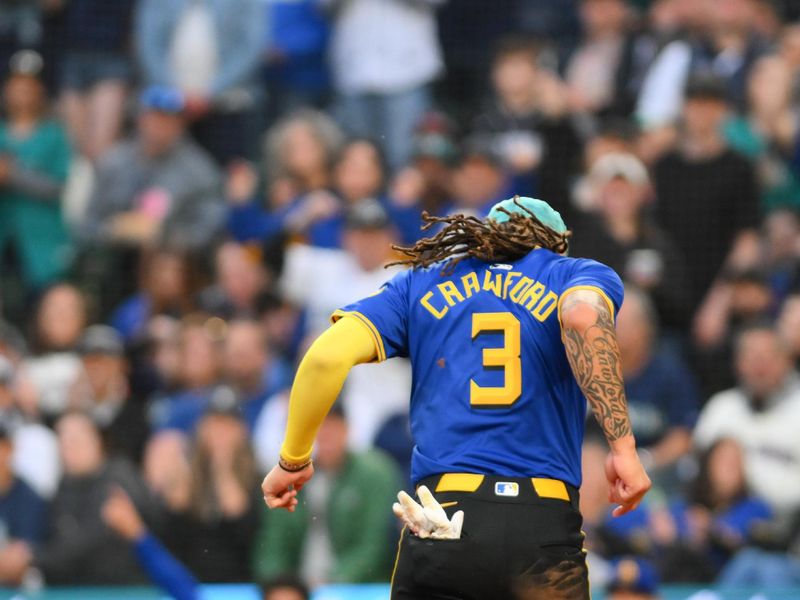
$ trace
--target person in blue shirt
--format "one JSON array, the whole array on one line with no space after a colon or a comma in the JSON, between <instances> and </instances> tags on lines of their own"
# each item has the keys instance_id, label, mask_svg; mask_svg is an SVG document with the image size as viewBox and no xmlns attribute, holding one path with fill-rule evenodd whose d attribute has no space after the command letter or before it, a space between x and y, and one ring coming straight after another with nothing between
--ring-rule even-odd
<instances>
[{"instance_id":1,"label":"person in blue shirt","mask_svg":"<svg viewBox=\"0 0 800 600\"><path fill-rule=\"evenodd\" d=\"M428 220L442 228L403 251L412 269L399 273L375 294L333 313L334 324L314 343L299 367L291 394L286 434L278 463L261 485L268 506L295 511L298 492L313 475L311 453L314 436L353 365L405 355L412 361L411 430L415 443L410 468L422 506L401 491L395 512L408 525L401 539L392 586L392 599L470 597L476 600L536 596L572 600L590 597L577 492L581 482L581 447L587 399L612 450L604 468L616 517L636 508L651 484L638 458L627 410L614 318L622 302L623 284L611 269L592 260L567 258L569 233L560 215L542 200L516 197L496 203L485 219L455 215Z\"/></svg>"},{"instance_id":2,"label":"person in blue shirt","mask_svg":"<svg viewBox=\"0 0 800 600\"><path fill-rule=\"evenodd\" d=\"M0 422L0 549L11 542L20 541L30 544L37 544L43 541L46 533L47 511L46 502L41 498L21 479L14 474L12 466L13 444L10 431Z\"/></svg>"}]
</instances>

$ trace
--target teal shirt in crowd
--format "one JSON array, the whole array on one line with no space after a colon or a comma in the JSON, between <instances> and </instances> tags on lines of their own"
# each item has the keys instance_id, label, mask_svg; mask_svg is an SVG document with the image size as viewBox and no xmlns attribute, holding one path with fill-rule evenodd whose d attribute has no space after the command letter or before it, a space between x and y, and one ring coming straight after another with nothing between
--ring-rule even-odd
<instances>
[{"instance_id":1,"label":"teal shirt in crowd","mask_svg":"<svg viewBox=\"0 0 800 600\"><path fill-rule=\"evenodd\" d=\"M44 120L25 138L15 137L6 122L0 123L0 156L11 156L19 176L13 176L7 184L0 186L0 250L11 244L19 261L26 286L33 288L40 288L56 280L64 274L70 259L69 237L62 214L60 189L66 181L70 162L70 146L64 128L54 121ZM39 185L32 184L32 180L38 180Z\"/></svg>"}]
</instances>

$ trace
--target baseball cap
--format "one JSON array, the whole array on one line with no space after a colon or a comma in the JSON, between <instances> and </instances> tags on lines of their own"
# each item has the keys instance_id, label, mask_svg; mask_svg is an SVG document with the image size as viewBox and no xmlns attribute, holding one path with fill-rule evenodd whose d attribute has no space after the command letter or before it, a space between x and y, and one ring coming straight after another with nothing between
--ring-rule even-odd
<instances>
[{"instance_id":1,"label":"baseball cap","mask_svg":"<svg viewBox=\"0 0 800 600\"><path fill-rule=\"evenodd\" d=\"M44 67L44 62L42 57L38 52L28 49L23 49L14 53L9 60L9 72L13 75L18 75L32 77L38 77L41 73Z\"/></svg>"},{"instance_id":2,"label":"baseball cap","mask_svg":"<svg viewBox=\"0 0 800 600\"><path fill-rule=\"evenodd\" d=\"M617 178L621 178L635 185L644 185L649 183L649 177L646 168L642 162L632 154L624 153L610 153L598 159L592 167L589 175L592 180L600 184L604 184Z\"/></svg>"},{"instance_id":3,"label":"baseball cap","mask_svg":"<svg viewBox=\"0 0 800 600\"><path fill-rule=\"evenodd\" d=\"M490 211L488 217L498 223L504 223L510 220L510 216L506 213L528 216L532 213L542 224L551 229L557 233L566 233L567 228L559 212L555 210L546 202L542 200L528 197L514 196L516 197L501 201L495 204Z\"/></svg>"},{"instance_id":4,"label":"baseball cap","mask_svg":"<svg viewBox=\"0 0 800 600\"><path fill-rule=\"evenodd\" d=\"M608 585L607 591L627 591L650 595L658 594L658 577L652 564L640 558L626 557L613 561L612 566L612 578Z\"/></svg>"},{"instance_id":5,"label":"baseball cap","mask_svg":"<svg viewBox=\"0 0 800 600\"><path fill-rule=\"evenodd\" d=\"M121 356L124 352L124 345L120 334L112 327L105 325L93 325L87 328L78 344L78 350L81 355L100 355Z\"/></svg>"},{"instance_id":6,"label":"baseball cap","mask_svg":"<svg viewBox=\"0 0 800 600\"><path fill-rule=\"evenodd\" d=\"M143 90L139 98L139 105L141 110L155 111L170 114L181 114L185 108L185 98L182 92L176 88L164 85L151 85Z\"/></svg>"},{"instance_id":7,"label":"baseball cap","mask_svg":"<svg viewBox=\"0 0 800 600\"><path fill-rule=\"evenodd\" d=\"M368 230L381 229L387 227L390 223L390 219L388 213L380 203L373 199L365 199L354 204L347 210L345 218L345 226L350 229L364 229Z\"/></svg>"}]
</instances>

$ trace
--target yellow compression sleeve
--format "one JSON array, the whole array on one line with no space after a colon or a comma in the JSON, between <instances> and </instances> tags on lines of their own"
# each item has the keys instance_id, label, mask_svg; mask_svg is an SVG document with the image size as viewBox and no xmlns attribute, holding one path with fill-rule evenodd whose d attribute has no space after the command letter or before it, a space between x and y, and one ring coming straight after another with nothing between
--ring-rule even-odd
<instances>
[{"instance_id":1,"label":"yellow compression sleeve","mask_svg":"<svg viewBox=\"0 0 800 600\"><path fill-rule=\"evenodd\" d=\"M293 463L306 462L310 457L318 429L340 392L351 368L355 365L372 361L379 357L375 338L367 325L355 317L345 315L323 333L312 345L300 363L291 391L286 432L280 455L287 461Z\"/></svg>"}]
</instances>

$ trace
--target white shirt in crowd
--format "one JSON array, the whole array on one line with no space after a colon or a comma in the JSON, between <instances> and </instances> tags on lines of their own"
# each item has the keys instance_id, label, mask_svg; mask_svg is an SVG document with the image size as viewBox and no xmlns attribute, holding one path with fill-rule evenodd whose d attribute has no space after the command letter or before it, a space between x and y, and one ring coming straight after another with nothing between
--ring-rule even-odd
<instances>
[{"instance_id":1,"label":"white shirt in crowd","mask_svg":"<svg viewBox=\"0 0 800 600\"><path fill-rule=\"evenodd\" d=\"M337 309L374 293L400 269L385 269L381 267L373 271L364 271L350 254L342 250L326 249L297 244L287 250L281 286L286 299L307 309L307 332L314 338L328 328L330 314ZM361 450L371 447L381 425L392 415L408 412L411 384L411 367L407 359L392 359L379 364L359 365L350 372L342 394L343 402L349 425L351 448Z\"/></svg>"},{"instance_id":2,"label":"white shirt in crowd","mask_svg":"<svg viewBox=\"0 0 800 600\"><path fill-rule=\"evenodd\" d=\"M195 0L188 4L179 18L173 37L169 54L169 62L177 87L187 94L208 95L218 67L217 35L210 8L203 1Z\"/></svg>"},{"instance_id":3,"label":"white shirt in crowd","mask_svg":"<svg viewBox=\"0 0 800 600\"><path fill-rule=\"evenodd\" d=\"M729 437L738 441L743 448L747 482L752 492L769 503L779 513L800 509L800 375L793 373L788 378L782 389L767 400L767 407L760 412L753 409L745 392L740 388L729 389L713 396L702 411L694 431L694 442L701 448L707 448L720 438Z\"/></svg>"},{"instance_id":4,"label":"white shirt in crowd","mask_svg":"<svg viewBox=\"0 0 800 600\"><path fill-rule=\"evenodd\" d=\"M328 4L337 6L330 51L334 82L338 91L345 94L385 93L389 94L407 91L432 81L441 71L443 64L437 33L435 10L437 5L443 4L445 0L349 0L342 2L335 0L322 0Z\"/></svg>"}]
</instances>

